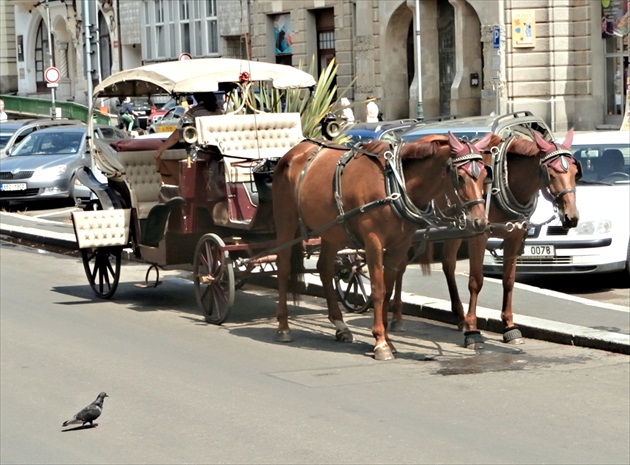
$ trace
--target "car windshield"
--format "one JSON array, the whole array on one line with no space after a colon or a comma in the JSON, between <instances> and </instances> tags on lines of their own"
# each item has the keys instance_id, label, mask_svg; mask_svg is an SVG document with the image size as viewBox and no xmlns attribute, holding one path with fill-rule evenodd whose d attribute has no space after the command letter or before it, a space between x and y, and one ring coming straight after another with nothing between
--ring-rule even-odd
<instances>
[{"instance_id":1,"label":"car windshield","mask_svg":"<svg viewBox=\"0 0 630 465\"><path fill-rule=\"evenodd\" d=\"M11 156L49 155L68 154L78 153L84 134L80 132L73 132L60 130L52 132L36 131L28 136L11 152Z\"/></svg>"},{"instance_id":2,"label":"car windshield","mask_svg":"<svg viewBox=\"0 0 630 465\"><path fill-rule=\"evenodd\" d=\"M630 145L626 144L594 143L596 144L573 144L571 148L573 152L575 159L581 162L583 174L582 181L584 183L597 182L626 184L630 182Z\"/></svg>"},{"instance_id":3,"label":"car windshield","mask_svg":"<svg viewBox=\"0 0 630 465\"><path fill-rule=\"evenodd\" d=\"M16 132L17 128L9 127L2 127L2 125L0 125L0 148L4 148L7 144L15 132Z\"/></svg>"}]
</instances>

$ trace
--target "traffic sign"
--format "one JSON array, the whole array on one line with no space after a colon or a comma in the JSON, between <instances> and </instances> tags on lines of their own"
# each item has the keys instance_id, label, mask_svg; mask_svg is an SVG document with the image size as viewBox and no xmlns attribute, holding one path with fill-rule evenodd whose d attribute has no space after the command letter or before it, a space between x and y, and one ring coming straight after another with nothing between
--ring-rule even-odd
<instances>
[{"instance_id":1,"label":"traffic sign","mask_svg":"<svg viewBox=\"0 0 630 465\"><path fill-rule=\"evenodd\" d=\"M60 79L60 74L59 70L55 67L49 67L45 70L44 74L45 80L49 83L57 83Z\"/></svg>"},{"instance_id":2,"label":"traffic sign","mask_svg":"<svg viewBox=\"0 0 630 465\"><path fill-rule=\"evenodd\" d=\"M184 60L188 60L192 59L192 56L188 53L182 53L179 55L179 59L180 61Z\"/></svg>"},{"instance_id":3,"label":"traffic sign","mask_svg":"<svg viewBox=\"0 0 630 465\"><path fill-rule=\"evenodd\" d=\"M498 49L500 48L500 44L501 32L500 26L493 26L492 35L493 43L493 47L494 49Z\"/></svg>"}]
</instances>

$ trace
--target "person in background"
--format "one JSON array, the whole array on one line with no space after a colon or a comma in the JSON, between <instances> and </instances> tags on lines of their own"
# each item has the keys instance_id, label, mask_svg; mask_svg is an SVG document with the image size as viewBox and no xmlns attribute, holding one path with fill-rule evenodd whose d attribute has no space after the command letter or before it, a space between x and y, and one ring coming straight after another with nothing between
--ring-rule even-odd
<instances>
[{"instance_id":1,"label":"person in background","mask_svg":"<svg viewBox=\"0 0 630 465\"><path fill-rule=\"evenodd\" d=\"M158 162L158 164L163 152L176 145L182 137L183 124L192 121L197 117L201 116L218 115L223 114L223 110L219 107L214 93L210 92L199 93L199 92L194 94L194 97L197 102L197 104L189 108L186 113L186 116L181 119L178 127L160 146L156 152L155 157Z\"/></svg>"},{"instance_id":2,"label":"person in background","mask_svg":"<svg viewBox=\"0 0 630 465\"><path fill-rule=\"evenodd\" d=\"M366 122L379 122L379 109L376 103L376 99L373 95L369 95L367 99L366 112Z\"/></svg>"},{"instance_id":3,"label":"person in background","mask_svg":"<svg viewBox=\"0 0 630 465\"><path fill-rule=\"evenodd\" d=\"M132 131L135 119L138 115L133 108L130 97L126 97L124 100L120 110L120 114L126 130L130 133Z\"/></svg>"},{"instance_id":4,"label":"person in background","mask_svg":"<svg viewBox=\"0 0 630 465\"><path fill-rule=\"evenodd\" d=\"M1 98L0 101L0 121L7 121L8 119L8 117L5 111L5 104L3 100Z\"/></svg>"},{"instance_id":5,"label":"person in background","mask_svg":"<svg viewBox=\"0 0 630 465\"><path fill-rule=\"evenodd\" d=\"M353 111L350 107L350 102L348 98L344 97L343 96L340 100L340 104L342 109L342 112L341 117L348 123L354 123L355 119Z\"/></svg>"}]
</instances>

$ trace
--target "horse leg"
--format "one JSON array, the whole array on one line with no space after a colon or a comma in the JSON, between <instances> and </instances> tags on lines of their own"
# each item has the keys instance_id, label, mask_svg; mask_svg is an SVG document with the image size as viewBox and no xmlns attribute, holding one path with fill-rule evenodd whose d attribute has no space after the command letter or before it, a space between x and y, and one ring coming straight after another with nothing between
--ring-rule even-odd
<instances>
[{"instance_id":1,"label":"horse leg","mask_svg":"<svg viewBox=\"0 0 630 465\"><path fill-rule=\"evenodd\" d=\"M394 294L393 298L390 302L390 310L392 314L392 319L388 327L388 332L405 332L405 328L402 314L403 304L401 295L402 293L402 280L405 269L399 270L395 279L394 290Z\"/></svg>"},{"instance_id":2,"label":"horse leg","mask_svg":"<svg viewBox=\"0 0 630 465\"><path fill-rule=\"evenodd\" d=\"M323 287L328 309L328 317L331 322L336 328L336 340L346 342L354 342L354 336L344 322L342 313L337 300L337 295L333 285L335 260L338 249L329 242L322 241L319 259L318 258L317 267Z\"/></svg>"},{"instance_id":3,"label":"horse leg","mask_svg":"<svg viewBox=\"0 0 630 465\"><path fill-rule=\"evenodd\" d=\"M387 320L387 306L384 305L385 295L385 281L383 265L383 251L382 247L378 241L370 241L365 244L366 257L370 278L373 306L374 304L374 315L372 329L372 334L375 339L374 356L375 360L392 360L394 356L387 340L386 324Z\"/></svg>"},{"instance_id":4,"label":"horse leg","mask_svg":"<svg viewBox=\"0 0 630 465\"><path fill-rule=\"evenodd\" d=\"M442 265L442 269L446 279L451 303L451 312L458 318L458 326L460 330L465 330L465 318L463 305L459 294L455 277L456 264L457 260L457 254L462 242L461 239L444 240L441 261Z\"/></svg>"},{"instance_id":5,"label":"horse leg","mask_svg":"<svg viewBox=\"0 0 630 465\"><path fill-rule=\"evenodd\" d=\"M503 283L503 297L501 317L504 326L503 335L503 341L512 344L523 344L524 340L520 331L513 321L512 300L516 271L516 260L520 252L524 237L525 232L520 230L511 232L505 239L504 244Z\"/></svg>"},{"instance_id":6,"label":"horse leg","mask_svg":"<svg viewBox=\"0 0 630 465\"><path fill-rule=\"evenodd\" d=\"M477 327L477 323L476 308L479 294L483 286L483 259L485 247L487 240L487 235L481 235L468 239L469 267L469 280L468 287L470 295L468 311L465 316L464 346L472 350L477 350L483 348L483 339L480 332Z\"/></svg>"}]
</instances>

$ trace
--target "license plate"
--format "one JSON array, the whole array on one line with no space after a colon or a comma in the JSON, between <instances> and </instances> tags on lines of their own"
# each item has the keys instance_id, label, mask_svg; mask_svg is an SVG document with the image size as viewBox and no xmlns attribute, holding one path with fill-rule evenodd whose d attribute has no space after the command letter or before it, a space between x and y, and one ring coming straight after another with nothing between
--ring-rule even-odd
<instances>
[{"instance_id":1,"label":"license plate","mask_svg":"<svg viewBox=\"0 0 630 465\"><path fill-rule=\"evenodd\" d=\"M3 191L15 191L26 190L28 184L24 183L11 183L9 184L0 184L0 190Z\"/></svg>"},{"instance_id":2,"label":"license plate","mask_svg":"<svg viewBox=\"0 0 630 465\"><path fill-rule=\"evenodd\" d=\"M529 257L548 258L555 257L555 245L525 245L523 254L521 255L524 257Z\"/></svg>"}]
</instances>

